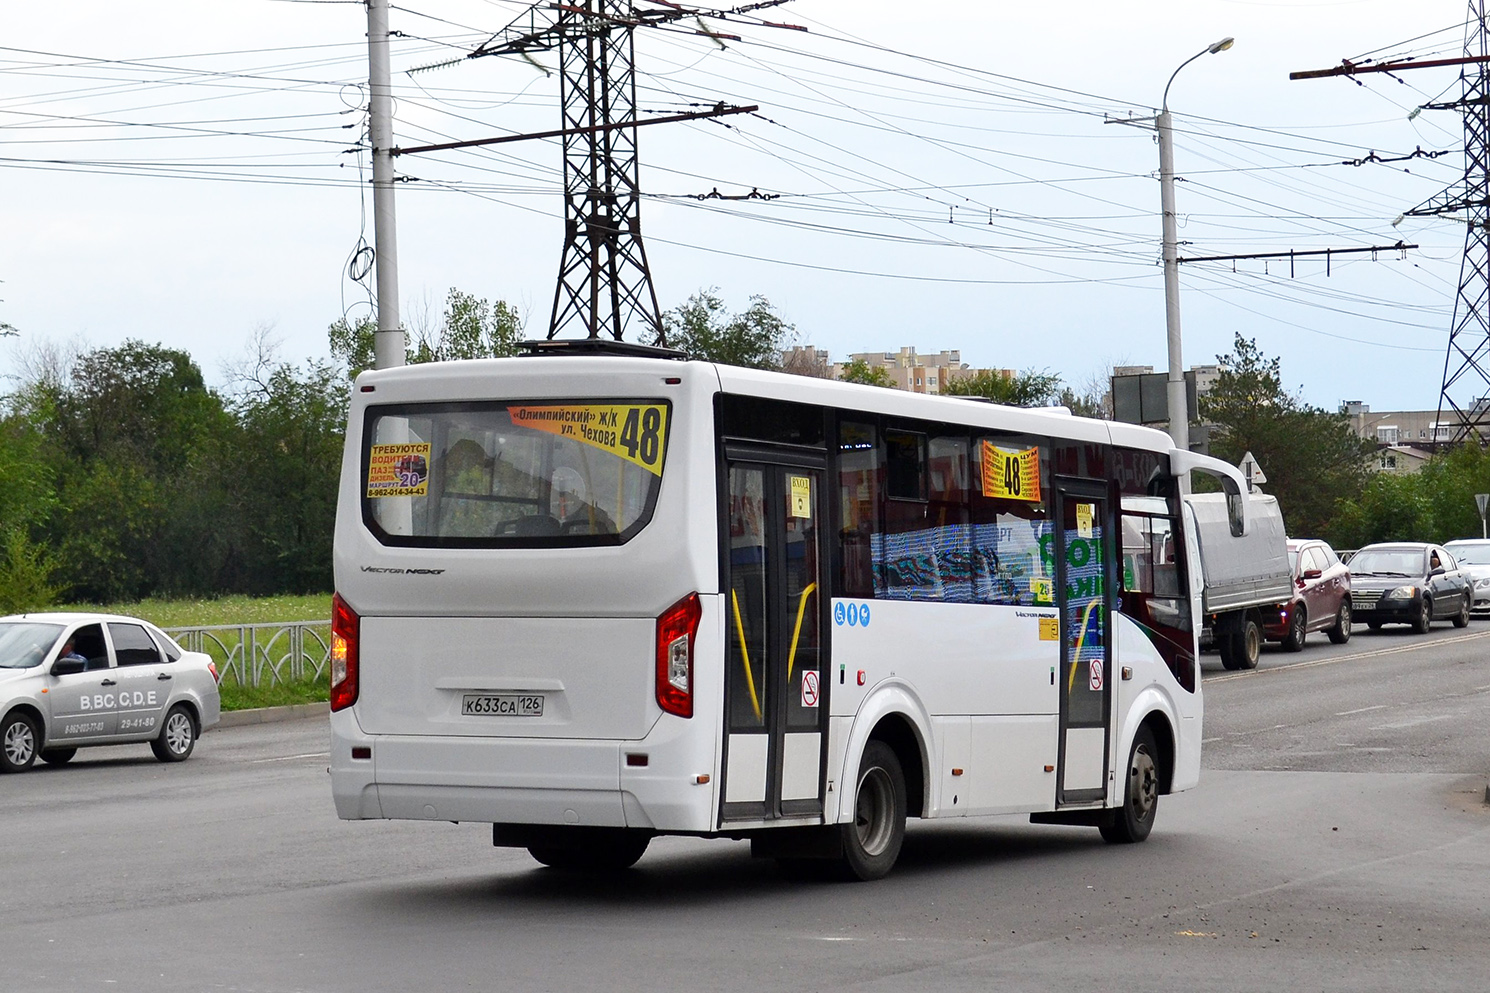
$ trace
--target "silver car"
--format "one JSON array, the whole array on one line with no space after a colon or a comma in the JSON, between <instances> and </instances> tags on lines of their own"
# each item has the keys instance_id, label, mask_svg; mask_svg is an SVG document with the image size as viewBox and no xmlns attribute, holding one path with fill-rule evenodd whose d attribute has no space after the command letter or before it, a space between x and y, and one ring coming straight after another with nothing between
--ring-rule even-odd
<instances>
[{"instance_id":1,"label":"silver car","mask_svg":"<svg viewBox=\"0 0 1490 993\"><path fill-rule=\"evenodd\" d=\"M1473 593L1472 613L1477 616L1490 615L1490 540L1478 539L1459 539L1445 543L1445 547L1454 555L1466 576L1471 582Z\"/></svg>"},{"instance_id":2,"label":"silver car","mask_svg":"<svg viewBox=\"0 0 1490 993\"><path fill-rule=\"evenodd\" d=\"M37 613L0 617L0 772L21 772L31 767L37 757L56 765L71 761L79 747L146 742L162 762L178 762L188 758L201 731L219 722L220 706L216 667L206 654L184 651L157 627L135 617L90 613Z\"/></svg>"}]
</instances>

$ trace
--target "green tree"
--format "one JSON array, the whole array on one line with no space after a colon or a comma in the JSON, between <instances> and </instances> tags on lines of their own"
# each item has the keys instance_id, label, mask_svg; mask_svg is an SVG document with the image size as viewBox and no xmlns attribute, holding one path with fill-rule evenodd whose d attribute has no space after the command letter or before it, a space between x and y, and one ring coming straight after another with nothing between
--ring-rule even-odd
<instances>
[{"instance_id":1,"label":"green tree","mask_svg":"<svg viewBox=\"0 0 1490 993\"><path fill-rule=\"evenodd\" d=\"M781 354L791 341L795 328L783 320L764 296L754 295L745 311L733 315L728 312L715 287L694 293L687 302L662 314L665 343L670 347L682 350L690 358L758 369L777 370L781 368Z\"/></svg>"},{"instance_id":2,"label":"green tree","mask_svg":"<svg viewBox=\"0 0 1490 993\"><path fill-rule=\"evenodd\" d=\"M1459 538L1478 537L1482 530L1475 497L1476 493L1490 493L1490 452L1471 442L1456 446L1437 455L1419 470L1417 482L1431 505L1433 531L1421 535L1416 540L1443 541Z\"/></svg>"},{"instance_id":3,"label":"green tree","mask_svg":"<svg viewBox=\"0 0 1490 993\"><path fill-rule=\"evenodd\" d=\"M1199 399L1200 420L1213 424L1212 455L1237 465L1249 450L1268 476L1267 491L1277 496L1290 534L1302 536L1333 536L1336 511L1341 500L1362 491L1371 473L1367 461L1376 446L1356 436L1346 416L1310 406L1282 386L1280 359L1264 357L1255 342L1237 333L1232 354L1217 356L1222 371L1211 389Z\"/></svg>"},{"instance_id":4,"label":"green tree","mask_svg":"<svg viewBox=\"0 0 1490 993\"><path fill-rule=\"evenodd\" d=\"M262 367L228 402L236 422L230 446L218 456L224 460L219 471L233 480L227 507L237 532L223 564L235 586L251 593L320 592L332 587L331 552L349 385L332 365L314 362L303 368L285 362Z\"/></svg>"},{"instance_id":5,"label":"green tree","mask_svg":"<svg viewBox=\"0 0 1490 993\"><path fill-rule=\"evenodd\" d=\"M841 381L887 388L893 388L894 384L887 370L880 366L870 366L864 359L853 359L844 366L839 377Z\"/></svg>"},{"instance_id":6,"label":"green tree","mask_svg":"<svg viewBox=\"0 0 1490 993\"><path fill-rule=\"evenodd\" d=\"M43 433L24 414L7 403L0 411L0 464L5 476L5 484L0 487L0 614L31 610L51 605L57 592L51 581L57 565L49 549L34 538L56 507L55 468L45 456Z\"/></svg>"},{"instance_id":7,"label":"green tree","mask_svg":"<svg viewBox=\"0 0 1490 993\"><path fill-rule=\"evenodd\" d=\"M355 378L357 374L375 365L375 337L377 330L377 321L372 316L364 316L353 322L344 316L328 326L328 337L331 354L345 366L348 372L348 378Z\"/></svg>"},{"instance_id":8,"label":"green tree","mask_svg":"<svg viewBox=\"0 0 1490 993\"><path fill-rule=\"evenodd\" d=\"M504 301L498 299L494 304L452 287L448 292L442 323L434 335L418 334L412 336L408 359L409 363L512 356L516 354L523 327L520 317L514 309Z\"/></svg>"},{"instance_id":9,"label":"green tree","mask_svg":"<svg viewBox=\"0 0 1490 993\"><path fill-rule=\"evenodd\" d=\"M1044 370L1028 369L1022 372L1009 375L997 370L981 370L968 375L954 375L944 382L941 391L943 395L954 395L983 397L997 403L1013 406L1028 407L1050 406L1062 402L1061 377Z\"/></svg>"},{"instance_id":10,"label":"green tree","mask_svg":"<svg viewBox=\"0 0 1490 993\"><path fill-rule=\"evenodd\" d=\"M441 322L435 329L417 329L407 334L406 363L413 364L440 361L510 356L515 354L524 329L521 317L511 305L500 299L493 303L453 287L448 292ZM344 316L328 327L328 339L332 355L346 366L351 378L375 365L376 318L365 315L353 323Z\"/></svg>"},{"instance_id":11,"label":"green tree","mask_svg":"<svg viewBox=\"0 0 1490 993\"><path fill-rule=\"evenodd\" d=\"M0 530L0 615L30 611L50 606L56 602L60 589L49 580L56 569L56 564L48 549L32 541L23 528L13 527Z\"/></svg>"},{"instance_id":12,"label":"green tree","mask_svg":"<svg viewBox=\"0 0 1490 993\"><path fill-rule=\"evenodd\" d=\"M65 585L71 596L97 600L129 599L182 588L181 571L200 556L206 543L193 536L167 540L181 529L172 523L199 497L192 470L203 448L226 429L230 421L219 396L205 386L201 372L185 352L131 340L119 347L86 352L71 363L70 373L43 376L22 391L47 443L45 450L56 487L56 507L38 533L56 558L55 581Z\"/></svg>"},{"instance_id":13,"label":"green tree","mask_svg":"<svg viewBox=\"0 0 1490 993\"><path fill-rule=\"evenodd\" d=\"M1418 479L1411 475L1383 472L1373 475L1361 490L1340 501L1328 531L1320 533L1338 548L1358 548L1372 542L1434 540L1428 537L1434 533L1432 503Z\"/></svg>"}]
</instances>

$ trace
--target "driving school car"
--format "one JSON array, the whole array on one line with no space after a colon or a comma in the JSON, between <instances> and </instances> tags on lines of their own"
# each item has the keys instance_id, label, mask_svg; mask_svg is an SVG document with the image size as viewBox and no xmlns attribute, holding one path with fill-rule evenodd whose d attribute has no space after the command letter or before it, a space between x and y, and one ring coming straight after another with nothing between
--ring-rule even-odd
<instances>
[{"instance_id":1,"label":"driving school car","mask_svg":"<svg viewBox=\"0 0 1490 993\"><path fill-rule=\"evenodd\" d=\"M206 654L185 651L155 626L135 617L87 613L37 613L0 617L0 772L21 772L31 767L38 756L45 762L62 765L73 758L79 747L147 742L161 762L179 762L190 756L199 733L219 722L220 703L215 666Z\"/></svg>"}]
</instances>

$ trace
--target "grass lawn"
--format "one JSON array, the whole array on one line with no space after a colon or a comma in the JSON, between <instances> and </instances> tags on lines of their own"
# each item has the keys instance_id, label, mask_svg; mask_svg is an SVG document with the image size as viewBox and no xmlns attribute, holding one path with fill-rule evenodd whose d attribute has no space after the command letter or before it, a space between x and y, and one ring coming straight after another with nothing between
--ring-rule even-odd
<instances>
[{"instance_id":1,"label":"grass lawn","mask_svg":"<svg viewBox=\"0 0 1490 993\"><path fill-rule=\"evenodd\" d=\"M329 697L329 684L325 679L314 681L301 681L255 687L242 686L231 680L220 685L221 708L226 711L327 701Z\"/></svg>"},{"instance_id":2,"label":"grass lawn","mask_svg":"<svg viewBox=\"0 0 1490 993\"><path fill-rule=\"evenodd\" d=\"M75 604L55 609L106 612L140 617L166 629L188 627L316 621L323 621L322 637L329 638L330 593L315 595L288 595L268 597L230 596L213 599L149 599L135 603ZM270 685L267 680L258 687L242 685L231 676L219 685L223 710L233 710L327 701L330 687L324 677L319 680L300 680ZM225 676L224 655L219 647L209 642L206 648ZM318 650L307 641L307 649Z\"/></svg>"},{"instance_id":3,"label":"grass lawn","mask_svg":"<svg viewBox=\"0 0 1490 993\"><path fill-rule=\"evenodd\" d=\"M141 617L163 628L318 620L330 620L331 593L309 595L287 595L266 597L230 596L213 599L149 599L133 603L118 603L102 605L78 604L59 607L55 609L109 612Z\"/></svg>"}]
</instances>

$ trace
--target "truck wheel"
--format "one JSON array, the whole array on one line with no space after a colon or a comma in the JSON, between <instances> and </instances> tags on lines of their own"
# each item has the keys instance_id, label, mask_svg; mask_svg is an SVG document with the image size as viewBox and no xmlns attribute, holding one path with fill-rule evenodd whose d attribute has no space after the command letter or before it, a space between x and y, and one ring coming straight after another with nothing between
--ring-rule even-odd
<instances>
[{"instance_id":1,"label":"truck wheel","mask_svg":"<svg viewBox=\"0 0 1490 993\"><path fill-rule=\"evenodd\" d=\"M1428 632L1431 626L1432 614L1432 603L1427 597L1421 597L1418 613L1411 622L1411 627L1414 632L1420 634Z\"/></svg>"},{"instance_id":2,"label":"truck wheel","mask_svg":"<svg viewBox=\"0 0 1490 993\"><path fill-rule=\"evenodd\" d=\"M1304 646L1307 634L1307 615L1304 607L1299 604L1292 613L1290 627L1282 643L1284 650L1290 652L1299 652Z\"/></svg>"},{"instance_id":3,"label":"truck wheel","mask_svg":"<svg viewBox=\"0 0 1490 993\"><path fill-rule=\"evenodd\" d=\"M1335 625L1325 631L1333 644L1344 644L1350 640L1352 619L1349 599L1342 601Z\"/></svg>"},{"instance_id":4,"label":"truck wheel","mask_svg":"<svg viewBox=\"0 0 1490 993\"><path fill-rule=\"evenodd\" d=\"M1226 668L1234 670L1248 670L1255 669L1259 659L1262 640L1262 630L1256 618L1249 614L1243 618L1238 628L1227 635L1219 642L1223 664Z\"/></svg>"},{"instance_id":5,"label":"truck wheel","mask_svg":"<svg viewBox=\"0 0 1490 993\"><path fill-rule=\"evenodd\" d=\"M1106 819L1099 823L1099 830L1104 840L1110 843L1131 843L1144 841L1151 832L1156 816L1159 797L1159 772L1156 758L1157 750L1151 730L1145 726L1136 735L1130 753L1122 807L1109 811Z\"/></svg>"}]
</instances>

